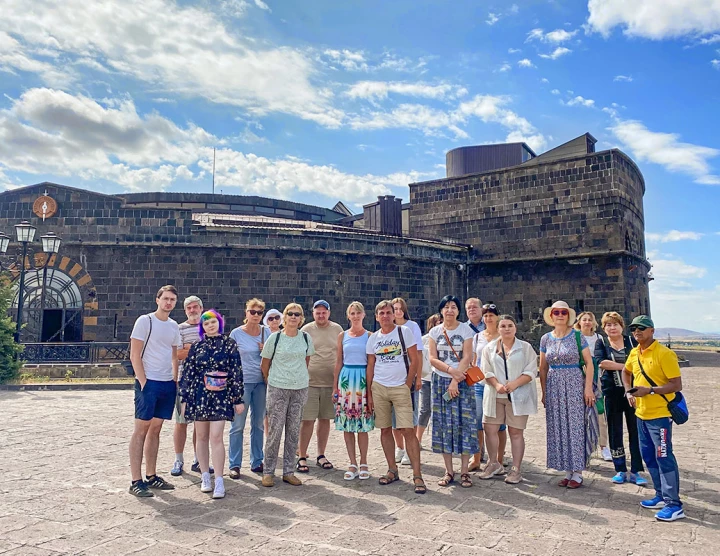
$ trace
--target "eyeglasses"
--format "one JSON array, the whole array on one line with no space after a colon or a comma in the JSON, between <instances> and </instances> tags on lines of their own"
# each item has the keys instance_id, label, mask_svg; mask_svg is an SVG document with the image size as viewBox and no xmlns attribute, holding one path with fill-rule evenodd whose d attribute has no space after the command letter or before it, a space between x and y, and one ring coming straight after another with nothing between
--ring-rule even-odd
<instances>
[{"instance_id":1,"label":"eyeglasses","mask_svg":"<svg viewBox=\"0 0 720 556\"><path fill-rule=\"evenodd\" d=\"M288 312L287 315L289 317L301 317L302 315L302 313L298 312Z\"/></svg>"},{"instance_id":2,"label":"eyeglasses","mask_svg":"<svg viewBox=\"0 0 720 556\"><path fill-rule=\"evenodd\" d=\"M280 320L281 316L279 315L274 315L276 316L271 316L267 317L268 322L269 321Z\"/></svg>"},{"instance_id":3,"label":"eyeglasses","mask_svg":"<svg viewBox=\"0 0 720 556\"><path fill-rule=\"evenodd\" d=\"M642 332L646 330L647 328L646 326L636 325L630 327L631 332L635 332L633 331L638 330Z\"/></svg>"},{"instance_id":4,"label":"eyeglasses","mask_svg":"<svg viewBox=\"0 0 720 556\"><path fill-rule=\"evenodd\" d=\"M556 309L551 312L551 314L554 316L565 316L569 315L569 311L566 309Z\"/></svg>"},{"instance_id":5,"label":"eyeglasses","mask_svg":"<svg viewBox=\"0 0 720 556\"><path fill-rule=\"evenodd\" d=\"M251 315L255 316L258 315L262 315L264 312L264 310L256 310L250 309L246 311Z\"/></svg>"}]
</instances>

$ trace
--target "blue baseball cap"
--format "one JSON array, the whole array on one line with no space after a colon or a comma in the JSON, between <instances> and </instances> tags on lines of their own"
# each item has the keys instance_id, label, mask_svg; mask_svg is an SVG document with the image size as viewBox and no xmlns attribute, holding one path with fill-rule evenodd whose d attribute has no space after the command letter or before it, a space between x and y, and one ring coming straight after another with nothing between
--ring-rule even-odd
<instances>
[{"instance_id":1,"label":"blue baseball cap","mask_svg":"<svg viewBox=\"0 0 720 556\"><path fill-rule=\"evenodd\" d=\"M313 304L313 309L317 308L319 306L323 306L328 310L330 310L330 306L328 302L322 299L317 301Z\"/></svg>"}]
</instances>

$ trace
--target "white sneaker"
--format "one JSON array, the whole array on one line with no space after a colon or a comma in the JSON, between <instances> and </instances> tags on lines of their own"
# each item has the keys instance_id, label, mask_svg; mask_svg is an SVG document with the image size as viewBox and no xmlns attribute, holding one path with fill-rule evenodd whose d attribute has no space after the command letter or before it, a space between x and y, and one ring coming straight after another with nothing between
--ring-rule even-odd
<instances>
[{"instance_id":1,"label":"white sneaker","mask_svg":"<svg viewBox=\"0 0 720 556\"><path fill-rule=\"evenodd\" d=\"M411 463L410 459L407 454L404 454L401 459L400 463L402 464L400 465L411 465Z\"/></svg>"},{"instance_id":2,"label":"white sneaker","mask_svg":"<svg viewBox=\"0 0 720 556\"><path fill-rule=\"evenodd\" d=\"M215 482L215 487L213 493L213 499L220 499L225 497L225 493L224 482L222 477L216 477Z\"/></svg>"},{"instance_id":3,"label":"white sneaker","mask_svg":"<svg viewBox=\"0 0 720 556\"><path fill-rule=\"evenodd\" d=\"M406 454L405 450L404 449L396 448L395 455L395 461L396 463L401 462L401 461Z\"/></svg>"},{"instance_id":4,"label":"white sneaker","mask_svg":"<svg viewBox=\"0 0 720 556\"><path fill-rule=\"evenodd\" d=\"M612 455L610 449L606 446L601 449L601 454L604 461L613 461Z\"/></svg>"},{"instance_id":5,"label":"white sneaker","mask_svg":"<svg viewBox=\"0 0 720 556\"><path fill-rule=\"evenodd\" d=\"M202 473L201 486L201 492L207 493L213 491L212 485L211 484L211 480L210 473Z\"/></svg>"}]
</instances>

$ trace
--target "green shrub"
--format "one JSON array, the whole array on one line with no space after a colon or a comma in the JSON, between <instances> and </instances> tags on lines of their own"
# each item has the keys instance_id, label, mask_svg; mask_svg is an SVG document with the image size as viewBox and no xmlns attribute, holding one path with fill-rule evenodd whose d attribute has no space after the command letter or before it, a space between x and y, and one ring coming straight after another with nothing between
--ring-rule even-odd
<instances>
[{"instance_id":1,"label":"green shrub","mask_svg":"<svg viewBox=\"0 0 720 556\"><path fill-rule=\"evenodd\" d=\"M20 356L23 346L15 343L14 338L15 324L9 315L9 311L12 303L13 295L8 274L2 274L0 277L0 383L5 383L18 378L20 368L22 367L22 362Z\"/></svg>"}]
</instances>

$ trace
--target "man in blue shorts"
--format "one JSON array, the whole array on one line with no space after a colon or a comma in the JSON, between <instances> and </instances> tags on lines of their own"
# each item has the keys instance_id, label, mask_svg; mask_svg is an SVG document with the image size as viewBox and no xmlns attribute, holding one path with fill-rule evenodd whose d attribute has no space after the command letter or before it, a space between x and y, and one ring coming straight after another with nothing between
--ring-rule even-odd
<instances>
[{"instance_id":1,"label":"man in blue shorts","mask_svg":"<svg viewBox=\"0 0 720 556\"><path fill-rule=\"evenodd\" d=\"M129 448L132 482L128 492L139 497L154 497L150 489L171 490L175 487L156 474L156 466L160 434L164 420L172 419L176 397L178 373L178 350L182 345L178 324L168 317L176 305L178 295L175 286L168 285L161 287L156 296L157 310L153 313L140 316L135 322L130 341L130 358L135 375L135 425ZM145 458L146 480L142 479L142 466L143 454Z\"/></svg>"}]
</instances>

